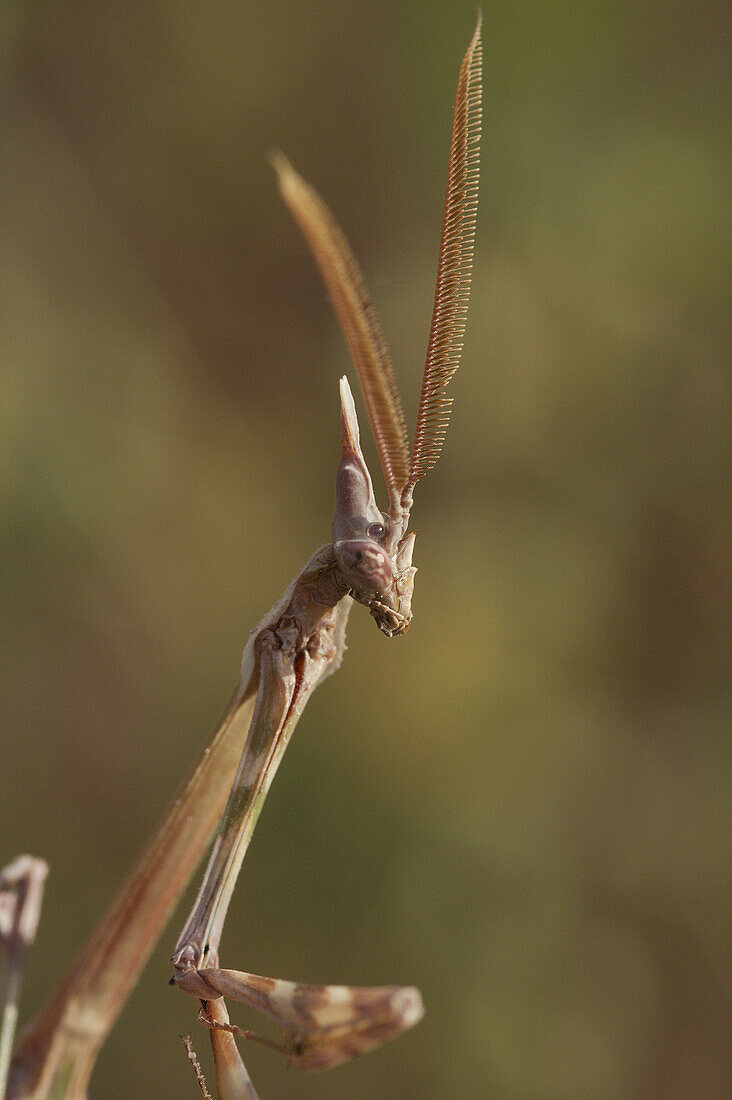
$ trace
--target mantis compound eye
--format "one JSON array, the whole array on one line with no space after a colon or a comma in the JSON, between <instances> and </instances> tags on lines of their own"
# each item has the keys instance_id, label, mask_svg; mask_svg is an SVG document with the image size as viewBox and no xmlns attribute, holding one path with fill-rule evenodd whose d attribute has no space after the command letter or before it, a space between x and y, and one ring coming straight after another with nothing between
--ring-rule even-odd
<instances>
[{"instance_id":1,"label":"mantis compound eye","mask_svg":"<svg viewBox=\"0 0 732 1100\"><path fill-rule=\"evenodd\" d=\"M384 524L376 522L369 525L366 531L367 536L375 541L380 542L384 537L386 533L386 528Z\"/></svg>"},{"instance_id":2,"label":"mantis compound eye","mask_svg":"<svg viewBox=\"0 0 732 1100\"><path fill-rule=\"evenodd\" d=\"M393 574L391 562L388 555L383 548L366 539L339 540L334 545L335 555L340 569L346 582L362 597L381 597L389 591L393 583Z\"/></svg>"}]
</instances>

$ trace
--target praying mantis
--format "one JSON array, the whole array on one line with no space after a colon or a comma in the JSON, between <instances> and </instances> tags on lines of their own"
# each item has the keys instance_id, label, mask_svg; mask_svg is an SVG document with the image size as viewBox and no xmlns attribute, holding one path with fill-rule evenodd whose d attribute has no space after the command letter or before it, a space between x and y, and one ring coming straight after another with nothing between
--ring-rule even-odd
<instances>
[{"instance_id":1,"label":"praying mantis","mask_svg":"<svg viewBox=\"0 0 732 1100\"><path fill-rule=\"evenodd\" d=\"M83 1096L95 1055L220 819L199 892L174 949L172 983L201 1001L200 1019L210 1030L220 1100L252 1100L257 1096L233 1038L248 1034L230 1023L224 997L249 1004L283 1028L287 1057L304 1068L329 1068L395 1037L422 1019L420 992L410 987L304 986L219 967L219 946L236 880L263 803L294 728L313 690L342 660L347 619L354 601L367 607L381 632L390 638L406 633L412 617L414 533L408 530L415 486L438 460L449 422L451 400L445 390L459 365L469 298L477 206L481 112L480 17L460 70L454 111L435 296L415 431L411 446L385 340L352 249L323 201L280 153L272 157L281 196L302 230L333 303L358 374L387 490L387 510L379 509L363 452L354 399L346 376L340 379L341 437L331 541L317 550L252 634L243 654L240 679L228 710L184 790L54 998L19 1039L8 1096ZM52 1091L63 1070L66 1092ZM195 1062L203 1094L206 1086Z\"/></svg>"}]
</instances>

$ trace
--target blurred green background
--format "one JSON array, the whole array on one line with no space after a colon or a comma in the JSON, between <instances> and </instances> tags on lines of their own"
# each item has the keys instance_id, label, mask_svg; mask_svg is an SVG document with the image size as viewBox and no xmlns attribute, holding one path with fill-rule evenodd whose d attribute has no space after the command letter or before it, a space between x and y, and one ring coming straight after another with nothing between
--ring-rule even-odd
<instances>
[{"instance_id":1,"label":"blurred green background","mask_svg":"<svg viewBox=\"0 0 732 1100\"><path fill-rule=\"evenodd\" d=\"M244 1055L263 1098L485 1097L518 1100L723 1097L732 1094L729 1048L729 718L730 384L726 374L730 159L725 114L727 11L723 3L519 3L484 6L485 94L482 188L473 297L451 432L440 465L417 492L415 621L407 637L387 643L361 608L352 612L346 663L309 703L261 818L223 941L224 964L299 981L419 984L428 1007L425 1022L398 1042L328 1075L302 1075L252 1043ZM352 367L311 258L277 195L266 152L279 146L331 204L360 258L390 343L412 422L431 308L454 84L475 20L474 3L110 3L3 5L2 262L2 862L27 849L52 865L41 927L21 1006L27 1019L81 945L205 741L230 693L246 635L314 549L328 539L339 438L337 378ZM194 1028L194 1004L167 987L167 959L185 913L182 905L98 1062L92 1097L199 1095L177 1034ZM205 1033L195 1043L208 1067Z\"/></svg>"}]
</instances>

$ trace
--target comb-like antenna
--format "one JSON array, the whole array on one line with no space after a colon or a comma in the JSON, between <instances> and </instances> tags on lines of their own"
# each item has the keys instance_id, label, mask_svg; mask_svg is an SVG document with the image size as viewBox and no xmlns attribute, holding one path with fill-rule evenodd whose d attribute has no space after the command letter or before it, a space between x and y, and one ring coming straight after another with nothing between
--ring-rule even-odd
<instances>
[{"instance_id":1,"label":"comb-like antenna","mask_svg":"<svg viewBox=\"0 0 732 1100\"><path fill-rule=\"evenodd\" d=\"M477 26L461 67L455 101L445 204L434 305L409 475L404 487L403 504L408 511L414 485L437 462L447 429L452 399L445 395L445 388L459 366L469 298L478 197L482 51L480 38L481 16L479 12Z\"/></svg>"},{"instance_id":2,"label":"comb-like antenna","mask_svg":"<svg viewBox=\"0 0 732 1100\"><path fill-rule=\"evenodd\" d=\"M409 448L404 416L384 336L356 260L346 239L327 206L315 190L302 179L281 153L274 153L270 159L277 173L280 192L307 240L337 313L360 379L388 492L390 507L398 509L402 490L409 472Z\"/></svg>"}]
</instances>

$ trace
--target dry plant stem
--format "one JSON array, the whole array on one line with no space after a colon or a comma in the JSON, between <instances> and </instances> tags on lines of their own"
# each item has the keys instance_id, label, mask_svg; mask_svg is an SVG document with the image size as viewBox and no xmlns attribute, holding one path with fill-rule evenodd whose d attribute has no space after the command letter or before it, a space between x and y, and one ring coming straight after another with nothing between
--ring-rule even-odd
<instances>
[{"instance_id":1,"label":"dry plant stem","mask_svg":"<svg viewBox=\"0 0 732 1100\"><path fill-rule=\"evenodd\" d=\"M67 975L35 1020L22 1032L13 1055L8 1100L31 1096L38 1100L47 1096L83 1097L99 1049L115 1021L210 840L225 805L233 775L245 741L254 704L256 681L251 675L246 684L240 685L219 727L179 797L174 802L155 837L138 862Z\"/></svg>"},{"instance_id":2,"label":"dry plant stem","mask_svg":"<svg viewBox=\"0 0 732 1100\"><path fill-rule=\"evenodd\" d=\"M18 1014L18 1002L27 953L34 941L39 920L48 865L40 859L23 854L0 872L0 954L3 959L0 975L0 1010L2 1017L0 1028L0 1100L5 1097L13 1042Z\"/></svg>"}]
</instances>

